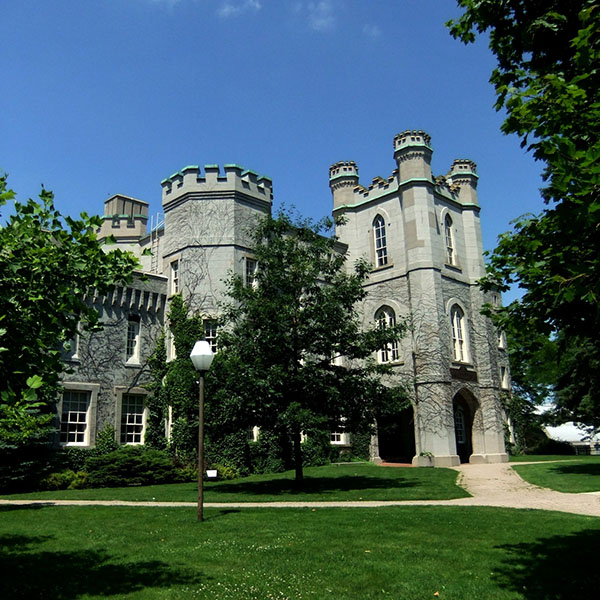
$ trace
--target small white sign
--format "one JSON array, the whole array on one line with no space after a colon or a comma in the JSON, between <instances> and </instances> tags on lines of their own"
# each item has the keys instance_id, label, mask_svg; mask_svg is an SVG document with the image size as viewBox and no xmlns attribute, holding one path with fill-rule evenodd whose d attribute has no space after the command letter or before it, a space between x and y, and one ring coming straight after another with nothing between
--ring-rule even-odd
<instances>
[{"instance_id":1,"label":"small white sign","mask_svg":"<svg viewBox=\"0 0 600 600\"><path fill-rule=\"evenodd\" d=\"M210 478L217 478L217 470L215 469L208 469L206 472L207 477Z\"/></svg>"}]
</instances>

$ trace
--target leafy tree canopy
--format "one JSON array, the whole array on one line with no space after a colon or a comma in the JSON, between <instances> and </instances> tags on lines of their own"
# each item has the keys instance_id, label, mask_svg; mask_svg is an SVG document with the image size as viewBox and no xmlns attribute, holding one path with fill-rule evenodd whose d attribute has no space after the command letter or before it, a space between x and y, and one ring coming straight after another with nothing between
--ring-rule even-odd
<instances>
[{"instance_id":1,"label":"leafy tree canopy","mask_svg":"<svg viewBox=\"0 0 600 600\"><path fill-rule=\"evenodd\" d=\"M64 367L61 351L78 332L98 324L98 314L85 299L85 294L94 288L104 294L116 285L130 282L137 261L132 255L117 250L109 253L104 252L96 237L102 219L82 213L79 219L61 216L54 206L52 193L42 188L38 201L14 202L14 209L0 230L0 431L3 439L15 441L39 435L39 424L48 424L48 417L39 415L47 411L56 399L56 387ZM15 198L14 192L7 189L6 175L0 178L0 206Z\"/></svg>"},{"instance_id":2,"label":"leafy tree canopy","mask_svg":"<svg viewBox=\"0 0 600 600\"><path fill-rule=\"evenodd\" d=\"M524 290L523 296L493 315L498 325L509 333L520 333L524 351L535 353L539 336L556 336L563 350L570 347L586 367L563 373L557 382L556 401L564 416L600 427L600 371L593 366L600 364L600 138L600 6L593 0L457 0L465 11L459 19L449 22L452 35L466 43L474 41L476 33L489 32L490 47L499 62L490 77L497 94L496 108L508 113L501 130L519 135L523 145L544 163L545 186L541 191L547 206L541 214L524 216L517 220L512 231L501 236L497 247L490 256L488 274L483 283L484 288L506 290L515 283Z\"/></svg>"},{"instance_id":3,"label":"leafy tree canopy","mask_svg":"<svg viewBox=\"0 0 600 600\"><path fill-rule=\"evenodd\" d=\"M219 338L224 358L232 368L220 367L231 375L222 384L230 387L236 396L243 399L252 424L270 429L283 428L293 441L296 478L302 479L301 432L336 430L342 423L351 431L361 423L373 423L376 408L400 397L399 390L383 386L379 379L386 369L373 361L373 352L398 339L404 331L404 324L388 329L361 329L356 305L367 296L363 286L369 272L369 264L360 260L350 272L346 271L344 254L334 235L328 235L334 223L328 219L318 223L296 219L286 212L281 212L275 217L267 217L259 222L253 234L253 255L259 265L251 284L238 275L229 280L230 305L224 311L225 326Z\"/></svg>"}]
</instances>

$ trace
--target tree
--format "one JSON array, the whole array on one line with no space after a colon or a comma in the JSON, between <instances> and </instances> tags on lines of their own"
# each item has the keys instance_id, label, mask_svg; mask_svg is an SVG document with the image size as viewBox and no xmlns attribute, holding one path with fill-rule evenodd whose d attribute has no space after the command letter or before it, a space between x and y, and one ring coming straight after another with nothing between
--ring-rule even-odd
<instances>
[{"instance_id":1,"label":"tree","mask_svg":"<svg viewBox=\"0 0 600 600\"><path fill-rule=\"evenodd\" d=\"M84 296L94 289L104 294L116 285L130 282L137 261L131 254L118 251L104 253L95 233L102 220L82 213L79 219L61 216L54 206L52 193L42 188L39 203L31 199L24 203L14 202L14 210L0 230L0 441L3 451L47 440L52 411L57 397L59 380L63 370L62 351L79 332L98 325L98 314ZM0 178L0 206L14 199L15 193L7 188L6 175Z\"/></svg>"},{"instance_id":2,"label":"tree","mask_svg":"<svg viewBox=\"0 0 600 600\"><path fill-rule=\"evenodd\" d=\"M523 342L518 336L511 336L508 341L508 351L511 371L512 393L506 395L506 410L512 430L515 454L526 454L548 438L543 430L545 415L541 414L539 407L554 398L556 381L558 377L559 359L556 341L540 335L533 346L527 338L525 350ZM531 351L532 346L536 347L536 351Z\"/></svg>"},{"instance_id":3,"label":"tree","mask_svg":"<svg viewBox=\"0 0 600 600\"><path fill-rule=\"evenodd\" d=\"M502 126L503 133L519 135L523 144L544 166L545 187L540 191L547 206L540 215L527 215L517 220L512 231L501 236L497 247L489 257L488 274L482 283L484 288L506 290L514 283L524 290L522 298L491 314L498 326L508 332L524 332L524 350L534 354L539 336L556 336L562 351L579 348L580 368L562 372L557 381L556 403L563 416L594 426L600 426L600 370L594 367L600 364L600 138L600 7L595 0L457 0L465 11L459 19L448 23L453 36L467 43L475 40L475 34L489 31L490 47L499 62L491 77L497 96L496 108L505 110L508 115Z\"/></svg>"},{"instance_id":4,"label":"tree","mask_svg":"<svg viewBox=\"0 0 600 600\"><path fill-rule=\"evenodd\" d=\"M253 232L253 254L258 266L252 282L236 275L227 282L231 302L224 312L225 326L219 338L223 359L233 366L224 371L236 374L221 383L241 399L251 423L267 430L285 431L291 441L297 482L303 478L301 435L311 436L345 427L349 431L374 422L376 411L387 403L403 398L400 389L383 386L380 376L388 371L373 360L373 352L399 338L405 327L401 324L385 329L361 330L356 305L367 296L363 285L371 269L365 261L358 261L351 273L345 273L345 254L338 248L335 236L327 235L334 223L327 219L317 224L292 218L288 213L281 212L275 217L264 217Z\"/></svg>"}]
</instances>

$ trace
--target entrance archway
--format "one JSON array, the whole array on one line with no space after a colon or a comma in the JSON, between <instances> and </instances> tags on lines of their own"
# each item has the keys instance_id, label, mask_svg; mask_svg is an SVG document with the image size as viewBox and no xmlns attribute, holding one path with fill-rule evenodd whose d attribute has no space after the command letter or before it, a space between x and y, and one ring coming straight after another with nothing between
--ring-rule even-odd
<instances>
[{"instance_id":1,"label":"entrance archway","mask_svg":"<svg viewBox=\"0 0 600 600\"><path fill-rule=\"evenodd\" d=\"M378 432L379 454L382 460L387 462L410 463L415 453L415 444L414 413L412 405L394 415L378 419Z\"/></svg>"},{"instance_id":2,"label":"entrance archway","mask_svg":"<svg viewBox=\"0 0 600 600\"><path fill-rule=\"evenodd\" d=\"M477 420L479 409L479 404L477 400L471 393L466 390L462 390L455 395L453 402L454 428L456 447L456 451L462 464L468 462L474 450L473 445L474 439L473 434L474 424Z\"/></svg>"}]
</instances>

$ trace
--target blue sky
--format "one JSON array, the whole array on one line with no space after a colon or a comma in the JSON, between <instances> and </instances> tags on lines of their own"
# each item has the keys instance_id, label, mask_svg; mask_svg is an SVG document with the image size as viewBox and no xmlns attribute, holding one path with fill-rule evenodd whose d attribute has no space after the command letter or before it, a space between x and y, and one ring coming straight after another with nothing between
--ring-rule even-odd
<instances>
[{"instance_id":1,"label":"blue sky","mask_svg":"<svg viewBox=\"0 0 600 600\"><path fill-rule=\"evenodd\" d=\"M489 250L514 217L543 208L539 195L541 166L520 148L518 139L500 134L501 115L493 110L494 94L488 79L495 62L484 39L468 47L452 39L443 23L460 13L454 0L3 0L0 27L0 169L9 173L9 184L21 198L37 195L41 183L55 192L57 206L65 214L101 213L104 200L116 192L150 201L152 213L160 211L160 180L188 164L237 163L274 179L275 204L294 205L303 215L318 218L331 212L328 167L339 160L356 160L364 186L375 176L387 177L394 168L392 136L406 129L423 129L432 136L434 174L446 174L454 158L472 158L478 165L484 244Z\"/></svg>"}]
</instances>

